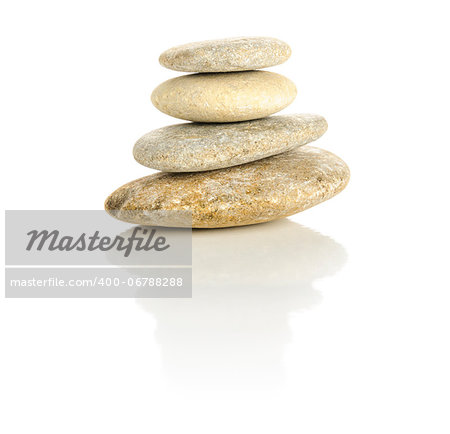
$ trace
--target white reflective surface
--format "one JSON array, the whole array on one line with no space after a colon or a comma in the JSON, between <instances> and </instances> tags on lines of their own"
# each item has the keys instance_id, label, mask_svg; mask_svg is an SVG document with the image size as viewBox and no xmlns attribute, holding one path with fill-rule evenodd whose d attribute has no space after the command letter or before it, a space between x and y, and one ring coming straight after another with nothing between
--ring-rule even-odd
<instances>
[{"instance_id":1,"label":"white reflective surface","mask_svg":"<svg viewBox=\"0 0 450 434\"><path fill-rule=\"evenodd\" d=\"M163 365L169 380L177 387L212 388L217 387L234 388L239 387L241 392L270 387L280 387L284 381L282 362L292 333L289 323L290 314L313 308L321 303L322 293L314 288L314 280L335 274L346 261L346 250L334 240L286 219L271 223L239 228L222 229L210 231L193 230L193 299L186 300L139 299L138 303L156 319L156 338L161 350Z\"/></svg>"}]
</instances>

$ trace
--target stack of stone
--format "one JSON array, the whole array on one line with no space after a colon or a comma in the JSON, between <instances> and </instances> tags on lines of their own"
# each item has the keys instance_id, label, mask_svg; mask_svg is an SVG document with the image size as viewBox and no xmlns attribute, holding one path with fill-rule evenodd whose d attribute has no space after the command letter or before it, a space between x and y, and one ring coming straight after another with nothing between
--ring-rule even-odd
<instances>
[{"instance_id":1,"label":"stack of stone","mask_svg":"<svg viewBox=\"0 0 450 434\"><path fill-rule=\"evenodd\" d=\"M137 224L163 226L184 226L176 217L177 211L189 213L192 217L192 228L213 228L245 225L265 222L300 212L332 197L344 189L349 179L349 169L342 160L330 152L304 145L317 139L325 133L328 125L322 116L307 114L269 116L287 107L298 94L295 85L284 76L272 72L256 70L281 64L289 58L291 51L287 44L275 38L253 38L235 38L193 43L169 49L160 56L160 64L172 70L195 73L174 78L162 83L153 91L151 99L156 108L171 116L193 122L168 126L145 134L134 146L134 156L137 161L147 167L163 171L131 182L119 188L106 199L105 208L114 217Z\"/></svg>"}]
</instances>

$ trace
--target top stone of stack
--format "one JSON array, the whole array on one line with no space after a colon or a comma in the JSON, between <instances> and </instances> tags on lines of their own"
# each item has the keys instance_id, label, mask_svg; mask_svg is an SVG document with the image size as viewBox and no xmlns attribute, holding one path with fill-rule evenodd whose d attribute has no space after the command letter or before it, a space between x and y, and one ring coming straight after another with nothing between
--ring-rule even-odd
<instances>
[{"instance_id":1,"label":"top stone of stack","mask_svg":"<svg viewBox=\"0 0 450 434\"><path fill-rule=\"evenodd\" d=\"M191 43L171 48L162 53L159 59L160 64L165 67L176 71L204 73L245 71L265 68L278 65L286 61L291 56L291 50L288 44L275 38L265 37L239 37L216 40L211 40Z\"/></svg>"}]
</instances>

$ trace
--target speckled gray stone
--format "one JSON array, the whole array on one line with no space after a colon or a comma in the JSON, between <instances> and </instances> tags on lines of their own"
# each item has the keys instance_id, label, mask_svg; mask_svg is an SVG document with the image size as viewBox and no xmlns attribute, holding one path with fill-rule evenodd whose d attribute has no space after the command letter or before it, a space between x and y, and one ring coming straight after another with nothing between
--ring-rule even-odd
<instances>
[{"instance_id":1,"label":"speckled gray stone","mask_svg":"<svg viewBox=\"0 0 450 434\"><path fill-rule=\"evenodd\" d=\"M286 61L291 56L291 50L288 44L275 38L267 37L238 37L214 40L201 41L182 45L171 48L162 53L159 59L161 65L173 70L185 72L225 72L254 70L278 65Z\"/></svg>"},{"instance_id":2,"label":"speckled gray stone","mask_svg":"<svg viewBox=\"0 0 450 434\"><path fill-rule=\"evenodd\" d=\"M105 203L105 208L110 215L121 220L143 225L168 226L176 226L180 224L171 216L172 211L188 211L192 213L192 228L211 228L247 225L269 221L297 213L320 203L332 197L344 189L348 182L350 174L347 165L338 157L327 151L308 146L303 146L290 151L240 166L204 172L188 173L158 173L131 182L119 188L108 197Z\"/></svg>"},{"instance_id":3,"label":"speckled gray stone","mask_svg":"<svg viewBox=\"0 0 450 434\"><path fill-rule=\"evenodd\" d=\"M250 162L281 153L316 140L326 132L327 126L326 120L322 116L310 114L297 114L299 115L274 116L256 120L236 123L214 124L185 123L164 127L153 131L145 135L138 140L134 147L133 153L136 160L143 165L151 168L169 172L187 172L211 170L228 167Z\"/></svg>"},{"instance_id":4,"label":"speckled gray stone","mask_svg":"<svg viewBox=\"0 0 450 434\"><path fill-rule=\"evenodd\" d=\"M297 92L295 85L288 79L282 75L266 71L249 71L207 74L196 74L186 75L171 79L161 84L153 91L151 98L153 105L164 113L176 118L198 122L231 122L244 121L266 117L279 111L287 106L295 99Z\"/></svg>"}]
</instances>

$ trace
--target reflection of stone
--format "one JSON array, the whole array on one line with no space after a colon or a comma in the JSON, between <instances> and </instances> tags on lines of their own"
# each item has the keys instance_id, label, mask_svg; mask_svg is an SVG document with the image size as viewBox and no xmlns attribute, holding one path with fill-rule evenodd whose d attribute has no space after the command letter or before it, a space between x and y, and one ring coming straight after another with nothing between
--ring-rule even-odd
<instances>
[{"instance_id":1,"label":"reflection of stone","mask_svg":"<svg viewBox=\"0 0 450 434\"><path fill-rule=\"evenodd\" d=\"M332 274L340 267L345 259L343 248L329 238L286 219L263 225L225 229L213 231L193 230L193 270L195 286L238 288L242 286L257 288L266 287L270 289L309 282L317 278Z\"/></svg>"},{"instance_id":2,"label":"reflection of stone","mask_svg":"<svg viewBox=\"0 0 450 434\"><path fill-rule=\"evenodd\" d=\"M313 280L335 273L345 263L346 255L344 248L329 238L288 220L274 222L250 227L202 231L198 230L193 231L193 299L138 299L139 303L157 319L157 338L161 346L164 367L170 379L181 385L191 385L210 389L217 385L221 387L236 387L257 390L259 385L265 388L278 384L282 375L281 360L290 335L288 314L315 305L321 301L321 294L312 287Z\"/></svg>"},{"instance_id":3,"label":"reflection of stone","mask_svg":"<svg viewBox=\"0 0 450 434\"><path fill-rule=\"evenodd\" d=\"M191 248L191 228L173 228L142 226L131 226L125 231L115 236L124 239L123 245L132 247L126 252L116 247L105 252L106 259L111 265L115 265L123 267L139 265L189 265L191 262L190 248ZM159 248L152 248L156 244ZM169 244L170 248L164 248ZM129 238L134 236L134 240Z\"/></svg>"}]
</instances>

